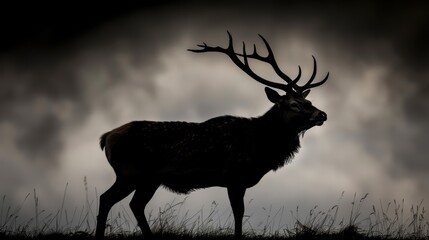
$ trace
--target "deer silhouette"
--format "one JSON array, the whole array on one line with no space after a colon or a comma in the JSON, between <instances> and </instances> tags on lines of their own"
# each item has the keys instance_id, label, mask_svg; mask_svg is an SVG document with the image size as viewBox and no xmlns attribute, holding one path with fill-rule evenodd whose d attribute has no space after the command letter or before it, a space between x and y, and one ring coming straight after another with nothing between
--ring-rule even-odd
<instances>
[{"instance_id":1,"label":"deer silhouette","mask_svg":"<svg viewBox=\"0 0 429 240\"><path fill-rule=\"evenodd\" d=\"M316 60L313 55L314 70L310 78L303 86L296 85L301 75L301 67L296 78L292 79L282 72L276 62L274 55L268 42L260 34L269 54L265 57L258 54L255 46L252 54L247 54L244 42L242 54L234 51L232 35L228 32L229 44L227 48L211 47L204 43L198 46L202 49L188 49L195 53L218 52L226 54L237 66L255 80L265 85L266 96L274 104L262 117L246 118L231 116L219 116L200 123L177 122L133 121L103 134L100 139L101 149L105 149L106 156L116 175L116 181L108 190L101 195L96 230L96 237L103 237L108 213L113 205L135 190L130 207L145 238L151 237L152 233L144 214L145 207L157 189L161 185L174 192L185 194L198 189L218 186L226 188L232 209L235 223L235 237L242 236L242 220L244 212L243 198L247 189L257 184L266 173L281 167L291 159L300 147L299 135L316 125L321 126L328 116L322 111L313 106L311 102L305 99L311 89L321 85L328 80L329 72L322 81L313 83L317 70ZM250 68L248 59L254 59L270 64L278 76L285 80L285 84L269 81L259 76ZM286 95L281 95L271 88L283 90Z\"/></svg>"}]
</instances>

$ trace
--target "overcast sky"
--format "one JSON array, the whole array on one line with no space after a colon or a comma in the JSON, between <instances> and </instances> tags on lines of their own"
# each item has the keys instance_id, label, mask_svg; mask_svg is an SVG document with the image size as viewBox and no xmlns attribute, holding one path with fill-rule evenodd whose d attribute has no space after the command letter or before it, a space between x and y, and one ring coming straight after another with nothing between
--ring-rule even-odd
<instances>
[{"instance_id":1,"label":"overcast sky","mask_svg":"<svg viewBox=\"0 0 429 240\"><path fill-rule=\"evenodd\" d=\"M210 45L227 46L227 29L233 36L238 50L243 42L256 45L262 54L266 53L258 33L269 41L281 68L291 76L296 76L299 64L303 70L303 79L308 79L312 71L312 54L317 59L319 80L329 71L330 77L327 83L313 90L309 96L314 105L328 113L328 121L323 126L310 129L301 142L302 148L291 163L274 173L267 174L258 185L247 191L246 202L253 199L245 213L259 221L258 216L263 207L295 209L297 205L309 209L315 205L332 207L344 190L346 198L369 193L369 204L404 199L411 204L429 198L429 149L427 143L429 132L429 20L427 4L386 2L324 3L279 4L268 1L257 3L228 3L223 1L209 4L191 1L179 4L164 3L122 7L112 5L98 8L60 7L55 12L39 7L23 10L14 8L2 17L2 35L0 57L0 193L7 196L9 205L16 206L35 188L42 208L54 212L59 208L65 187L68 182L67 206L73 208L85 202L83 178L87 177L91 198L95 199L95 187L99 195L114 182L114 174L98 145L99 135L131 120L188 121L200 122L213 117L227 114L248 117L260 116L272 106L266 98L262 85L251 79L222 54L196 54L185 50L205 42ZM213 188L192 193L187 201L187 208L197 210L216 201L224 209L229 210L225 189ZM151 202L148 211L182 197L160 189ZM275 81L280 80L268 66L253 61L252 65L259 74ZM25 203L22 219L33 217L31 201Z\"/></svg>"}]
</instances>

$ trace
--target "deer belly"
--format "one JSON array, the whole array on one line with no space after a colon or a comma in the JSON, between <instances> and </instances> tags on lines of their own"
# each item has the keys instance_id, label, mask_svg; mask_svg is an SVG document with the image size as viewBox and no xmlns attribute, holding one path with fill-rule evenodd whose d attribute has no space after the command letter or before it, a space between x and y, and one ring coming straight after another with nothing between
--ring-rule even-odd
<instances>
[{"instance_id":1,"label":"deer belly","mask_svg":"<svg viewBox=\"0 0 429 240\"><path fill-rule=\"evenodd\" d=\"M175 172L177 173L164 174L162 178L162 185L163 185L174 192L181 193L187 193L193 190L210 187L217 186L225 186L225 179L222 174L210 172Z\"/></svg>"},{"instance_id":2,"label":"deer belly","mask_svg":"<svg viewBox=\"0 0 429 240\"><path fill-rule=\"evenodd\" d=\"M197 170L183 170L175 169L177 170L163 171L160 175L162 185L176 193L188 193L193 190L217 186L221 187L225 187L233 185L240 185L249 188L257 184L264 175L264 173L248 171L233 171L235 172L226 171L201 169Z\"/></svg>"}]
</instances>

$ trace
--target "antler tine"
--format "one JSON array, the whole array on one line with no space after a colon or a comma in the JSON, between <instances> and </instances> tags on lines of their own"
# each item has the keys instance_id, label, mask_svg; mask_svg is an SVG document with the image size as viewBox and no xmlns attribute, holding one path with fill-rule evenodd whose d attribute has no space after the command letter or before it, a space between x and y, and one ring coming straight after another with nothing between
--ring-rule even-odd
<instances>
[{"instance_id":1,"label":"antler tine","mask_svg":"<svg viewBox=\"0 0 429 240\"><path fill-rule=\"evenodd\" d=\"M258 34L258 35L263 41L267 49L268 53L267 57L264 58L266 59L260 59L270 64L273 68L277 75L287 82L289 84L293 83L291 84L293 85L298 81L301 74L300 67L299 68L299 73L297 77L293 80L288 76L284 73L282 72L278 65L273 52L268 42L262 35ZM256 51L256 46L255 49Z\"/></svg>"},{"instance_id":2,"label":"antler tine","mask_svg":"<svg viewBox=\"0 0 429 240\"><path fill-rule=\"evenodd\" d=\"M317 64L316 60L314 56L312 56L313 60L313 66L314 64L313 72L310 78L307 83L302 86L296 86L296 90L301 93L306 90L312 88L322 85L325 81L326 82L329 76L329 71L326 76L323 80L322 80L316 83L312 84L313 80L314 81L317 71Z\"/></svg>"},{"instance_id":3,"label":"antler tine","mask_svg":"<svg viewBox=\"0 0 429 240\"><path fill-rule=\"evenodd\" d=\"M256 59L267 63L271 65L275 72L283 79L287 82L290 83L295 80L297 79L292 80L289 76L282 72L275 59L274 53L273 52L269 44L265 38L262 35L258 34L258 35L263 41L267 49L268 53L269 54L265 57L262 56L257 53L257 49L255 44L252 46L254 46L254 50L252 54L247 56L250 58ZM237 54L237 55L242 56L241 54Z\"/></svg>"},{"instance_id":4,"label":"antler tine","mask_svg":"<svg viewBox=\"0 0 429 240\"><path fill-rule=\"evenodd\" d=\"M252 71L248 62L248 56L246 53L246 49L244 41L243 43L243 54L238 54L234 53L234 57L230 56L237 65L245 72L250 76L259 82L268 86L270 86L276 88L281 89L287 92L291 90L290 86L283 84L272 82L265 79L261 77ZM244 57L243 58L244 64L237 64L234 60L235 59L240 63L242 63L236 55Z\"/></svg>"},{"instance_id":5,"label":"antler tine","mask_svg":"<svg viewBox=\"0 0 429 240\"><path fill-rule=\"evenodd\" d=\"M201 49L188 49L188 51L199 53L206 52L219 52L224 53L229 56L232 61L241 69L250 76L257 81L265 85L275 88L283 90L287 92L292 90L291 86L274 82L269 81L259 76L251 70L248 61L248 57L255 58L253 55L258 56L261 58L260 60L264 61L266 60L262 60L263 57L261 57L255 53L251 55L247 55L245 49L245 44L243 41L243 54L235 53L233 46L233 40L231 34L227 31L229 38L229 44L227 48L215 47L208 46L207 44L203 43L203 45L196 45L203 48ZM243 62L237 57L239 56L243 57Z\"/></svg>"},{"instance_id":6,"label":"antler tine","mask_svg":"<svg viewBox=\"0 0 429 240\"><path fill-rule=\"evenodd\" d=\"M316 83L310 85L305 89L313 88L321 85L325 83L327 80L329 76L329 72L328 72L324 79Z\"/></svg>"},{"instance_id":7,"label":"antler tine","mask_svg":"<svg viewBox=\"0 0 429 240\"><path fill-rule=\"evenodd\" d=\"M299 70L298 74L296 78L292 80L291 78L284 73L282 71L278 65L273 52L268 42L262 35L258 34L258 35L263 41L265 45L268 52L268 54L265 58L257 53L257 49L255 43L254 45L254 49L252 54L247 56L250 58L256 59L267 63L270 64L277 75L288 83L288 86L290 86L295 89L296 84L299 80L301 76L301 70L300 66L298 66ZM238 54L236 55L243 56L242 54Z\"/></svg>"}]
</instances>

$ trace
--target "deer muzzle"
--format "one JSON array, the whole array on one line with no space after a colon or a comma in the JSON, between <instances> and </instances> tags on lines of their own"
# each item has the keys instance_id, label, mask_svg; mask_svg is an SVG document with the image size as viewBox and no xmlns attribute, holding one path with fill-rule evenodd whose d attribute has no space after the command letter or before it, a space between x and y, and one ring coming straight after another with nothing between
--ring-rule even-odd
<instances>
[{"instance_id":1,"label":"deer muzzle","mask_svg":"<svg viewBox=\"0 0 429 240\"><path fill-rule=\"evenodd\" d=\"M327 120L327 114L325 112L321 111L317 111L313 116L312 123L313 121L315 125L320 126Z\"/></svg>"}]
</instances>

